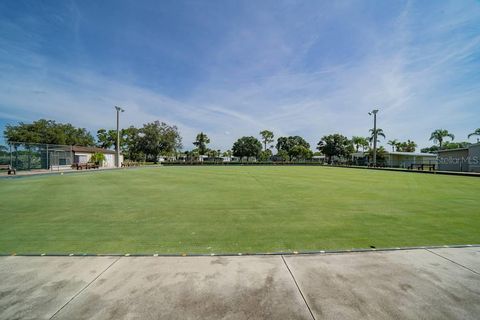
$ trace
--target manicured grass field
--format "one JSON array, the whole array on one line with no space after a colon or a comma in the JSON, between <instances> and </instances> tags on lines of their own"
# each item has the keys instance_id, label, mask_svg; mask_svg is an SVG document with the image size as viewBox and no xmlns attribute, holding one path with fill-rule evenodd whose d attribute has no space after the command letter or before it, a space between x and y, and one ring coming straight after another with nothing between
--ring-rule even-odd
<instances>
[{"instance_id":1,"label":"manicured grass field","mask_svg":"<svg viewBox=\"0 0 480 320\"><path fill-rule=\"evenodd\" d=\"M239 253L363 248L480 243L480 179L476 178L326 167L157 167L148 168L33 177L14 179L0 179L0 253Z\"/></svg>"}]
</instances>

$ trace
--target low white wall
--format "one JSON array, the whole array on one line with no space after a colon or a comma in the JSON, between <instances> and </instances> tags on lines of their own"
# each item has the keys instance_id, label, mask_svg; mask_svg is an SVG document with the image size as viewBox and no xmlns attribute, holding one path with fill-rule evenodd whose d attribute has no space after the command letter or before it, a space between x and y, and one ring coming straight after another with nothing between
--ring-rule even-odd
<instances>
[{"instance_id":1,"label":"low white wall","mask_svg":"<svg viewBox=\"0 0 480 320\"><path fill-rule=\"evenodd\" d=\"M105 156L106 160L103 162L102 167L109 168L114 168L115 166L115 154L105 154ZM86 161L81 161L84 162L89 162L91 157L93 153L77 152L76 151L75 156L82 156L86 157ZM120 155L120 159L119 163L121 164L123 161L123 155Z\"/></svg>"}]
</instances>

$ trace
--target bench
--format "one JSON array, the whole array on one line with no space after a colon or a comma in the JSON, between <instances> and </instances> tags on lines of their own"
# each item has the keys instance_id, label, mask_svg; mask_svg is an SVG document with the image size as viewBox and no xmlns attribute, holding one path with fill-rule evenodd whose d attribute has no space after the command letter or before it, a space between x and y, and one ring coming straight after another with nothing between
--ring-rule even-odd
<instances>
[{"instance_id":1,"label":"bench","mask_svg":"<svg viewBox=\"0 0 480 320\"><path fill-rule=\"evenodd\" d=\"M412 170L416 168L419 171L424 171L426 167L430 171L435 171L436 165L434 164L412 164L407 168L410 170Z\"/></svg>"},{"instance_id":2,"label":"bench","mask_svg":"<svg viewBox=\"0 0 480 320\"><path fill-rule=\"evenodd\" d=\"M100 167L99 164L95 163L87 163L86 166L87 164L87 169L98 169Z\"/></svg>"},{"instance_id":3,"label":"bench","mask_svg":"<svg viewBox=\"0 0 480 320\"><path fill-rule=\"evenodd\" d=\"M7 164L3 165L0 165L0 170L8 170L8 175L12 174L15 175L16 175L16 169L11 166Z\"/></svg>"},{"instance_id":4,"label":"bench","mask_svg":"<svg viewBox=\"0 0 480 320\"><path fill-rule=\"evenodd\" d=\"M84 163L73 163L72 165L72 169L80 170L85 169L86 169L86 164Z\"/></svg>"},{"instance_id":5,"label":"bench","mask_svg":"<svg viewBox=\"0 0 480 320\"><path fill-rule=\"evenodd\" d=\"M384 168L387 166L383 163L377 163L375 166L373 163L369 163L368 166L370 168Z\"/></svg>"},{"instance_id":6,"label":"bench","mask_svg":"<svg viewBox=\"0 0 480 320\"><path fill-rule=\"evenodd\" d=\"M91 169L98 169L99 167L99 165L95 163L75 163L73 164L72 165L72 169L81 170L86 169L84 170Z\"/></svg>"},{"instance_id":7,"label":"bench","mask_svg":"<svg viewBox=\"0 0 480 320\"><path fill-rule=\"evenodd\" d=\"M121 167L135 167L140 165L140 163L139 162L127 161L126 161L121 163Z\"/></svg>"}]
</instances>

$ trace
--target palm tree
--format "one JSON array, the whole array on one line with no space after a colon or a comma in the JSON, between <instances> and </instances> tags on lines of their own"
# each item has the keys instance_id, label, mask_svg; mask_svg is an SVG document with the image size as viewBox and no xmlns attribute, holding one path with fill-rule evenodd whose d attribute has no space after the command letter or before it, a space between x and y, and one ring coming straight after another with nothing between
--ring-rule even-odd
<instances>
[{"instance_id":1,"label":"palm tree","mask_svg":"<svg viewBox=\"0 0 480 320\"><path fill-rule=\"evenodd\" d=\"M372 148L373 137L369 136L371 137L367 137L365 138L368 144L366 147L369 149L373 149Z\"/></svg>"},{"instance_id":2,"label":"palm tree","mask_svg":"<svg viewBox=\"0 0 480 320\"><path fill-rule=\"evenodd\" d=\"M353 136L351 140L354 146L355 146L356 152L358 152L360 147L362 147L364 152L365 146L368 146L368 142L366 138L358 136Z\"/></svg>"},{"instance_id":3,"label":"palm tree","mask_svg":"<svg viewBox=\"0 0 480 320\"><path fill-rule=\"evenodd\" d=\"M415 152L415 151L418 146L414 141L409 140L408 139L406 143L404 143L404 152Z\"/></svg>"},{"instance_id":4,"label":"palm tree","mask_svg":"<svg viewBox=\"0 0 480 320\"><path fill-rule=\"evenodd\" d=\"M381 163L385 161L387 153L384 147L382 146L381 146L377 148L377 161ZM371 149L367 152L367 156L371 159L373 158L373 149Z\"/></svg>"},{"instance_id":5,"label":"palm tree","mask_svg":"<svg viewBox=\"0 0 480 320\"><path fill-rule=\"evenodd\" d=\"M393 139L395 140L390 140L386 143L391 146L392 146L392 152L395 152L397 148L398 143L399 143L397 139Z\"/></svg>"},{"instance_id":6,"label":"palm tree","mask_svg":"<svg viewBox=\"0 0 480 320\"><path fill-rule=\"evenodd\" d=\"M385 134L383 130L384 129L378 128L377 127L376 132L377 137L381 137L386 138ZM375 131L374 133L374 129L370 129L371 137L374 137Z\"/></svg>"},{"instance_id":7,"label":"palm tree","mask_svg":"<svg viewBox=\"0 0 480 320\"><path fill-rule=\"evenodd\" d=\"M382 128L377 128L376 131L377 139L377 143L381 142L380 141L379 139L378 141L378 137L383 137L385 140L386 136ZM374 139L375 134L374 129L370 129L369 132L370 130L371 135L369 139L369 140L372 144Z\"/></svg>"},{"instance_id":8,"label":"palm tree","mask_svg":"<svg viewBox=\"0 0 480 320\"><path fill-rule=\"evenodd\" d=\"M468 135L469 140L472 136L480 136L480 128L477 128L474 132ZM480 142L480 139L478 138L477 137L477 142Z\"/></svg>"},{"instance_id":9,"label":"palm tree","mask_svg":"<svg viewBox=\"0 0 480 320\"><path fill-rule=\"evenodd\" d=\"M385 133L384 134L383 129L377 128L376 131L377 136L377 141L375 142L379 143L381 141L378 138L379 137L381 137L386 138ZM370 129L371 136L367 138L370 143L369 146L371 150L372 147L375 134L374 129Z\"/></svg>"},{"instance_id":10,"label":"palm tree","mask_svg":"<svg viewBox=\"0 0 480 320\"><path fill-rule=\"evenodd\" d=\"M366 148L369 148L369 138L363 138L363 141L361 145L363 153L364 151L365 153Z\"/></svg>"},{"instance_id":11,"label":"palm tree","mask_svg":"<svg viewBox=\"0 0 480 320\"><path fill-rule=\"evenodd\" d=\"M449 137L452 141L456 137L447 130L443 129L438 129L433 132L432 132L431 136L429 140L439 144L439 147L441 150L444 139L445 138Z\"/></svg>"}]
</instances>

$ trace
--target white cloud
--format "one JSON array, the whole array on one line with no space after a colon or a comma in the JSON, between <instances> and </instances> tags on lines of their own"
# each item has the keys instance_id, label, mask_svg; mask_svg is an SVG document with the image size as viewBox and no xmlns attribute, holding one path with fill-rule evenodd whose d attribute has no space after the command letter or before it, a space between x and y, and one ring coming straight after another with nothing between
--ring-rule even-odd
<instances>
[{"instance_id":1,"label":"white cloud","mask_svg":"<svg viewBox=\"0 0 480 320\"><path fill-rule=\"evenodd\" d=\"M326 25L325 19L332 20L322 12L312 12L299 23L294 18L284 21L263 15L256 16L230 34L209 61L204 61L208 73L187 96L171 97L158 90L143 88L127 81L115 80L98 74L93 70L84 70L53 63L41 55L27 51L20 47L12 47L11 60L19 64L16 68L0 60L0 118L16 120L33 120L43 117L71 123L94 131L101 127L113 128L115 122L113 105L122 105L127 110L122 116L122 124L139 126L143 123L158 120L178 125L184 137L184 145L189 149L197 132L204 131L210 136L213 148L230 148L234 140L243 135L257 135L263 129L274 129L276 136L296 134L306 137L313 147L322 135L337 132L347 135L367 135L373 121L366 113L376 106L380 107L379 124L387 134L387 139L412 139L427 147L430 132L439 127L448 129L456 134L459 140L465 140L468 133L478 127L480 86L474 79L472 68L479 68L480 37L474 32L463 32L464 28L477 28L480 23L480 10L468 4L444 3L443 17L421 15L413 5L408 5L388 24L391 28L387 31L377 29L361 20L351 22L372 49L358 48L367 53L348 61L314 67L300 66L307 62L316 65L309 55L321 39L317 34L296 34L311 29L325 33L317 27ZM330 14L350 12L346 3L332 8ZM287 12L282 12L280 17L289 16Z\"/></svg>"}]
</instances>

